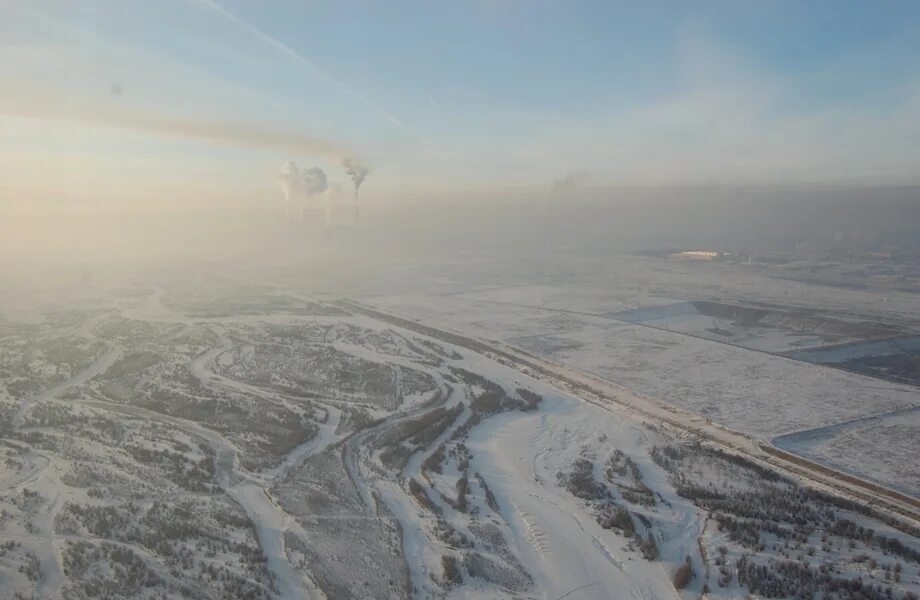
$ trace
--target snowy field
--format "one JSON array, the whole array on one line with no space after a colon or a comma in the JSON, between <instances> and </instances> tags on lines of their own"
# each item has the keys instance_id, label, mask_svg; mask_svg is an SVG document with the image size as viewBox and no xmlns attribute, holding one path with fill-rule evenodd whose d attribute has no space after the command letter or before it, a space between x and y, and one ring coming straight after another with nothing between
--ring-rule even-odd
<instances>
[{"instance_id":1,"label":"snowy field","mask_svg":"<svg viewBox=\"0 0 920 600\"><path fill-rule=\"evenodd\" d=\"M810 311L793 311L748 307L706 302L681 302L672 304L644 307L607 314L612 319L635 323L751 349L774 353L796 352L826 346L863 343L872 345L865 340L896 337L901 332L896 328L885 328L878 325L843 321L816 316Z\"/></svg>"},{"instance_id":2,"label":"snowy field","mask_svg":"<svg viewBox=\"0 0 920 600\"><path fill-rule=\"evenodd\" d=\"M346 295L425 322L514 345L696 412L762 439L793 433L787 448L859 473L871 468L879 482L898 476L914 491L916 462L910 449L918 400L915 389L604 317L607 312L682 299L657 276L603 283L594 272L553 274L538 284L520 282L500 265L470 288L468 266L459 262L436 278L420 278L418 265L338 287L320 279L308 286L279 275L272 281L170 274L153 283L99 287L52 309L35 304L27 318L0 320L0 588L12 598L88 599L107 595L122 598L379 598L674 599L791 596L800 588L831 599L855 589L865 598L910 598L920 591L920 542L910 528L896 529L871 510L808 489L654 422L585 402L484 356L350 310L334 301Z\"/></svg>"},{"instance_id":3,"label":"snowy field","mask_svg":"<svg viewBox=\"0 0 920 600\"><path fill-rule=\"evenodd\" d=\"M917 467L917 451L920 438L920 409L913 408L877 417L867 417L827 427L779 437L774 440L776 446L845 471L855 472L865 477L906 493L916 495L920 494L920 471Z\"/></svg>"},{"instance_id":4,"label":"snowy field","mask_svg":"<svg viewBox=\"0 0 920 600\"><path fill-rule=\"evenodd\" d=\"M920 404L916 389L814 365L661 330L579 314L507 306L488 309L478 302L417 296L412 298L401 297L392 304L384 300L377 303L395 311L404 305L403 314L489 339L499 339L560 363L570 365L704 415L733 428L767 439L787 432L823 426L871 414L881 414Z\"/></svg>"},{"instance_id":5,"label":"snowy field","mask_svg":"<svg viewBox=\"0 0 920 600\"><path fill-rule=\"evenodd\" d=\"M549 341L556 349L547 349L540 337L512 338L508 341L527 350L570 365L705 416L732 428L766 439L791 431L823 426L871 414L882 414L920 404L916 390L847 373L836 369L817 367L766 354L746 351L715 342L688 337L629 324L613 324L597 331L585 331L563 336L555 335Z\"/></svg>"},{"instance_id":6,"label":"snowy field","mask_svg":"<svg viewBox=\"0 0 920 600\"><path fill-rule=\"evenodd\" d=\"M408 283L404 292L392 295L368 294L364 301L415 319L487 339L500 340L559 363L572 366L700 414L729 427L768 441L777 436L920 407L920 393L916 388L817 365L808 364L675 332L608 319L608 314L648 306L669 306L683 298L714 299L727 303L774 302L810 310L821 307L821 314L845 321L893 322L908 329L920 313L920 302L910 293L881 298L866 291L808 286L755 274L729 276L726 271L744 268L709 264L676 265L666 261L620 257L591 272L552 273L558 284L514 284L528 276L509 274L507 284L443 294L422 293ZM870 461L861 446L836 445L837 464L856 474L920 495L920 490L904 473L917 474L916 460L909 454L897 453L883 437L874 442L890 460ZM758 350L783 351L794 341L809 340L774 331L742 342ZM688 334L713 325L712 317L674 316ZM456 272L453 287L461 287L467 273Z\"/></svg>"}]
</instances>

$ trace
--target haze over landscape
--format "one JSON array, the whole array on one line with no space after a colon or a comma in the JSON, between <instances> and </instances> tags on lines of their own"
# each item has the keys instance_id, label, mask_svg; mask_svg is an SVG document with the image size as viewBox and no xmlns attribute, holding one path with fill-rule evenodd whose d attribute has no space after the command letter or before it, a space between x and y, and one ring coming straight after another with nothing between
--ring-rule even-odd
<instances>
[{"instance_id":1,"label":"haze over landscape","mask_svg":"<svg viewBox=\"0 0 920 600\"><path fill-rule=\"evenodd\" d=\"M908 2L655 3L647 6L595 2L331 3L226 0L102 1L8 0L0 9L0 600L119 598L400 598L664 599L719 598L914 599L920 591L920 7Z\"/></svg>"}]
</instances>

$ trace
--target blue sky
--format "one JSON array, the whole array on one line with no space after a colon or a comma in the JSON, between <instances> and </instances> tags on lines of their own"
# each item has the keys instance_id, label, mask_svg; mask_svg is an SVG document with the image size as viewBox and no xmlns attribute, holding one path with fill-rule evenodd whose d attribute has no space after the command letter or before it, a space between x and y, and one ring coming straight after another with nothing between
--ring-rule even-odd
<instances>
[{"instance_id":1,"label":"blue sky","mask_svg":"<svg viewBox=\"0 0 920 600\"><path fill-rule=\"evenodd\" d=\"M17 176L0 183L0 193L28 198L103 196L132 185L139 195L221 196L229 189L250 198L266 192L282 159L319 164L339 179L338 158L353 153L373 165L366 192L389 198L405 193L518 188L547 189L552 179L574 172L587 185L674 185L708 183L916 183L920 168L920 4L913 2L563 2L482 0L471 2L333 2L224 0L96 1L8 0L0 5L0 75L8 92L0 102L0 157ZM49 164L55 164L56 178L44 177Z\"/></svg>"}]
</instances>

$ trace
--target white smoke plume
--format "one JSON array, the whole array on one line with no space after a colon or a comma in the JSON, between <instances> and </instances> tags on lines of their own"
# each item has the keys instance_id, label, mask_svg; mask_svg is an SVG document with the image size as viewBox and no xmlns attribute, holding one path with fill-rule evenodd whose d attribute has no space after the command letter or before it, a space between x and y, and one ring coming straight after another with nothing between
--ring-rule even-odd
<instances>
[{"instance_id":1,"label":"white smoke plume","mask_svg":"<svg viewBox=\"0 0 920 600\"><path fill-rule=\"evenodd\" d=\"M358 160L352 157L347 157L342 160L342 164L347 174L354 184L354 221L356 225L359 221L359 214L358 193L361 185L369 172L369 168Z\"/></svg>"},{"instance_id":2,"label":"white smoke plume","mask_svg":"<svg viewBox=\"0 0 920 600\"><path fill-rule=\"evenodd\" d=\"M574 199L589 173L582 171L571 171L553 180L550 187L550 193L545 196L542 209L545 234L549 235L560 218L565 218L566 210L562 205L566 201L570 201ZM559 209L554 206L560 204Z\"/></svg>"},{"instance_id":3,"label":"white smoke plume","mask_svg":"<svg viewBox=\"0 0 920 600\"><path fill-rule=\"evenodd\" d=\"M303 171L303 180L305 188L305 192L308 198L312 198L325 192L328 186L326 174L321 168L315 166Z\"/></svg>"},{"instance_id":4,"label":"white smoke plume","mask_svg":"<svg viewBox=\"0 0 920 600\"><path fill-rule=\"evenodd\" d=\"M315 202L316 198L321 196L327 191L328 185L327 177L323 169L315 166L310 168L300 169L292 159L282 163L279 174L279 180L284 196L286 206L288 222L292 224L299 224L304 222L304 213L308 204L312 206Z\"/></svg>"},{"instance_id":5,"label":"white smoke plume","mask_svg":"<svg viewBox=\"0 0 920 600\"><path fill-rule=\"evenodd\" d=\"M570 172L560 178L554 179L552 183L551 190L554 194L558 194L572 192L576 190L586 176L586 173L582 172Z\"/></svg>"}]
</instances>

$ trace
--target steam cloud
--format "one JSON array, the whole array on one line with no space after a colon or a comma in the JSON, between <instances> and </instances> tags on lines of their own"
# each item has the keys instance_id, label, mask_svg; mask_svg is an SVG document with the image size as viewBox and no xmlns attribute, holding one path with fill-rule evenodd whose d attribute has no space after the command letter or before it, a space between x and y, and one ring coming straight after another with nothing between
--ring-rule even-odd
<instances>
[{"instance_id":1,"label":"steam cloud","mask_svg":"<svg viewBox=\"0 0 920 600\"><path fill-rule=\"evenodd\" d=\"M325 192L328 186L326 174L320 167L312 167L303 171L303 179L306 195L311 198Z\"/></svg>"},{"instance_id":2,"label":"steam cloud","mask_svg":"<svg viewBox=\"0 0 920 600\"><path fill-rule=\"evenodd\" d=\"M359 214L358 193L361 185L369 172L369 168L352 157L347 157L342 160L342 164L347 174L354 184L354 221L356 225L359 221Z\"/></svg>"},{"instance_id":3,"label":"steam cloud","mask_svg":"<svg viewBox=\"0 0 920 600\"><path fill-rule=\"evenodd\" d=\"M279 172L279 181L284 197L287 213L288 223L293 224L303 222L306 202L311 202L317 197L325 193L328 187L328 181L325 172L319 167L313 167L301 170L293 160L288 160L281 165ZM329 209L327 205L326 211L327 215L327 226Z\"/></svg>"},{"instance_id":4,"label":"steam cloud","mask_svg":"<svg viewBox=\"0 0 920 600\"><path fill-rule=\"evenodd\" d=\"M578 188L579 184L579 180L583 177L583 173L571 172L564 176L553 180L551 190L555 194L569 192L571 192Z\"/></svg>"},{"instance_id":5,"label":"steam cloud","mask_svg":"<svg viewBox=\"0 0 920 600\"><path fill-rule=\"evenodd\" d=\"M347 156L342 162L344 168L354 185L356 196L361 185L369 172L369 168L359 162L355 159Z\"/></svg>"}]
</instances>

